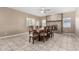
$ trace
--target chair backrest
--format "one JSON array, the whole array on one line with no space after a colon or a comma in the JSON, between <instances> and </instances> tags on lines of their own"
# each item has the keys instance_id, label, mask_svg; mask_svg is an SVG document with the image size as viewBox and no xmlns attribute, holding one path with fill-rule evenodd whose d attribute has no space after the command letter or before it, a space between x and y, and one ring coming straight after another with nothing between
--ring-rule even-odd
<instances>
[{"instance_id":1,"label":"chair backrest","mask_svg":"<svg viewBox=\"0 0 79 59\"><path fill-rule=\"evenodd\" d=\"M39 34L41 35L39 36L44 36L47 32L45 30L41 30Z\"/></svg>"},{"instance_id":2,"label":"chair backrest","mask_svg":"<svg viewBox=\"0 0 79 59\"><path fill-rule=\"evenodd\" d=\"M32 31L33 33L33 26L29 26L29 35Z\"/></svg>"},{"instance_id":3,"label":"chair backrest","mask_svg":"<svg viewBox=\"0 0 79 59\"><path fill-rule=\"evenodd\" d=\"M33 36L38 36L38 32L35 30L33 30Z\"/></svg>"}]
</instances>

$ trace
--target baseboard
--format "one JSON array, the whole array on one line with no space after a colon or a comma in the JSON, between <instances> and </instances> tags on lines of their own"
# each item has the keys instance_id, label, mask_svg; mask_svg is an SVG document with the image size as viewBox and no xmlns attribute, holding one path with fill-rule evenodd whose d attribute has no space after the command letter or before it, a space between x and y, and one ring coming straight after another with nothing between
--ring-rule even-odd
<instances>
[{"instance_id":1,"label":"baseboard","mask_svg":"<svg viewBox=\"0 0 79 59\"><path fill-rule=\"evenodd\" d=\"M23 33L19 33L14 35L10 35L1 37L0 38L5 38L17 36L27 34L27 32Z\"/></svg>"}]
</instances>

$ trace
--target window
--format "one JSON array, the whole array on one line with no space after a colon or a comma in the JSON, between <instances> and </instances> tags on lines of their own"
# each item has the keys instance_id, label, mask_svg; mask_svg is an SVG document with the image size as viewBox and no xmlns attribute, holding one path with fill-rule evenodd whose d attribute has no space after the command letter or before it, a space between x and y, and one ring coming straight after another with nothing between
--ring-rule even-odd
<instances>
[{"instance_id":1,"label":"window","mask_svg":"<svg viewBox=\"0 0 79 59\"><path fill-rule=\"evenodd\" d=\"M46 26L46 20L42 20L42 26Z\"/></svg>"},{"instance_id":2,"label":"window","mask_svg":"<svg viewBox=\"0 0 79 59\"><path fill-rule=\"evenodd\" d=\"M43 23L42 24L42 26L46 26L46 20L43 20L40 22L40 20L37 20L33 18L29 17L27 17L26 20L26 25L27 27L32 26L40 26L41 24L39 23Z\"/></svg>"},{"instance_id":3,"label":"window","mask_svg":"<svg viewBox=\"0 0 79 59\"><path fill-rule=\"evenodd\" d=\"M38 26L40 26L40 21L37 20L35 25Z\"/></svg>"},{"instance_id":4,"label":"window","mask_svg":"<svg viewBox=\"0 0 79 59\"><path fill-rule=\"evenodd\" d=\"M26 20L26 24L27 28L29 26L35 26L35 19L33 18L27 17Z\"/></svg>"},{"instance_id":5,"label":"window","mask_svg":"<svg viewBox=\"0 0 79 59\"><path fill-rule=\"evenodd\" d=\"M71 26L71 18L64 18L63 21L63 27L68 28L72 27Z\"/></svg>"}]
</instances>

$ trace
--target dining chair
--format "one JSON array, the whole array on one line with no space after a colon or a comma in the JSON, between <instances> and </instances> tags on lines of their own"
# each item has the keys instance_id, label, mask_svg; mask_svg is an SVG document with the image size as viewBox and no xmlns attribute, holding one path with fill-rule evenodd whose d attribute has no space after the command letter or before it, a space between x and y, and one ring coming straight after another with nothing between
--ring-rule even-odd
<instances>
[{"instance_id":1,"label":"dining chair","mask_svg":"<svg viewBox=\"0 0 79 59\"><path fill-rule=\"evenodd\" d=\"M43 30L41 30L40 33L40 37L41 41L45 42L47 38L47 33Z\"/></svg>"},{"instance_id":2,"label":"dining chair","mask_svg":"<svg viewBox=\"0 0 79 59\"><path fill-rule=\"evenodd\" d=\"M31 27L29 27L29 42L30 42L33 36L33 28Z\"/></svg>"},{"instance_id":3,"label":"dining chair","mask_svg":"<svg viewBox=\"0 0 79 59\"><path fill-rule=\"evenodd\" d=\"M33 30L33 33L32 42L34 45L34 41L39 39L39 36L37 31L35 30Z\"/></svg>"}]
</instances>

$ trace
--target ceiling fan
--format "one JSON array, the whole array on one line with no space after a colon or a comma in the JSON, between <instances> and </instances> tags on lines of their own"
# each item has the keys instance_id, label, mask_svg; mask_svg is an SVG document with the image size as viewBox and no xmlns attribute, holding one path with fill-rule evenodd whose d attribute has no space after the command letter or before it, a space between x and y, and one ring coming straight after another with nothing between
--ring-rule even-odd
<instances>
[{"instance_id":1,"label":"ceiling fan","mask_svg":"<svg viewBox=\"0 0 79 59\"><path fill-rule=\"evenodd\" d=\"M43 7L41 9L41 13L44 14L48 13L50 10L50 9Z\"/></svg>"}]
</instances>

